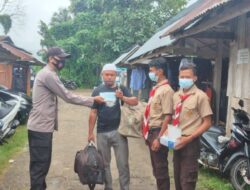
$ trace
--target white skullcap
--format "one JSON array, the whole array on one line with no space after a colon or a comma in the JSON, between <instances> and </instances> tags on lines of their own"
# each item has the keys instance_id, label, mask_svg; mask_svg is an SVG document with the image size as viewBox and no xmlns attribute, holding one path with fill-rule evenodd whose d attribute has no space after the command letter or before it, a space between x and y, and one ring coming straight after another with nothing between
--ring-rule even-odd
<instances>
[{"instance_id":1,"label":"white skullcap","mask_svg":"<svg viewBox=\"0 0 250 190\"><path fill-rule=\"evenodd\" d=\"M103 67L102 72L107 71L117 71L117 69L115 65L113 64L105 64Z\"/></svg>"}]
</instances>

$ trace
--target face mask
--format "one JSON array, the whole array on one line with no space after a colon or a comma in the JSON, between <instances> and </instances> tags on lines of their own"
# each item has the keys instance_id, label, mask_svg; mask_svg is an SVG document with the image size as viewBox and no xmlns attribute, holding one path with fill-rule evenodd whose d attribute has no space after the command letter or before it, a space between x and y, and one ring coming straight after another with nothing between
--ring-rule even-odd
<instances>
[{"instance_id":1,"label":"face mask","mask_svg":"<svg viewBox=\"0 0 250 190\"><path fill-rule=\"evenodd\" d=\"M65 61L63 60L59 60L61 61L57 60L57 64L54 64L54 65L58 70L59 71L63 69L65 65Z\"/></svg>"},{"instance_id":2,"label":"face mask","mask_svg":"<svg viewBox=\"0 0 250 190\"><path fill-rule=\"evenodd\" d=\"M194 83L193 79L183 78L181 79L179 79L179 84L180 88L184 89L188 89L192 87Z\"/></svg>"},{"instance_id":3,"label":"face mask","mask_svg":"<svg viewBox=\"0 0 250 190\"><path fill-rule=\"evenodd\" d=\"M154 82L157 82L158 80L158 76L156 76L156 74L152 72L150 72L149 75L150 80Z\"/></svg>"}]
</instances>

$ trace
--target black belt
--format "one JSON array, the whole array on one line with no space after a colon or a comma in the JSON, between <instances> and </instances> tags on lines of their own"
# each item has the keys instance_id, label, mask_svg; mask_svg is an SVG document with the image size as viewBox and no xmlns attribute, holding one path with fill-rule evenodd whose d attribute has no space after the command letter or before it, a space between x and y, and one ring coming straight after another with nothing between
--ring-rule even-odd
<instances>
[{"instance_id":1,"label":"black belt","mask_svg":"<svg viewBox=\"0 0 250 190\"><path fill-rule=\"evenodd\" d=\"M160 131L162 129L159 127L155 128L151 128L150 127L149 132Z\"/></svg>"}]
</instances>

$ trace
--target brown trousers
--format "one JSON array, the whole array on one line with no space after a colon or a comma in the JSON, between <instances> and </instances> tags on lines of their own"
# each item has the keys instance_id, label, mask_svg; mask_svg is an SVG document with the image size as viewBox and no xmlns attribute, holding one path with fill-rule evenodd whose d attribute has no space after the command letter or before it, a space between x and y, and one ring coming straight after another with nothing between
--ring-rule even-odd
<instances>
[{"instance_id":1,"label":"brown trousers","mask_svg":"<svg viewBox=\"0 0 250 190\"><path fill-rule=\"evenodd\" d=\"M174 165L174 174L175 184L176 190L195 190L198 176L198 160L200 153L200 140L201 139L197 138L183 148L179 150L175 150L173 159Z\"/></svg>"},{"instance_id":2,"label":"brown trousers","mask_svg":"<svg viewBox=\"0 0 250 190\"><path fill-rule=\"evenodd\" d=\"M147 142L147 144L149 147L151 159L152 169L153 167L153 173L156 179L157 187L158 190L169 190L170 188L170 183L168 165L168 148L164 146L161 145L160 149L156 152L152 151L151 148L153 141L158 137L160 130L161 129L153 129L155 130L150 130Z\"/></svg>"}]
</instances>

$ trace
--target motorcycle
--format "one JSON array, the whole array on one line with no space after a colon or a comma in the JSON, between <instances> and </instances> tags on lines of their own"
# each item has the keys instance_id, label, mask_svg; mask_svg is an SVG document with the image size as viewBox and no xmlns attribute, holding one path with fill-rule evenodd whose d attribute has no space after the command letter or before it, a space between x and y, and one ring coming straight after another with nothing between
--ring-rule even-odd
<instances>
[{"instance_id":1,"label":"motorcycle","mask_svg":"<svg viewBox=\"0 0 250 190\"><path fill-rule=\"evenodd\" d=\"M5 97L5 99L15 99L19 101L21 106L20 105L20 109L17 115L17 118L21 125L26 123L30 112L32 107L32 99L30 97L23 93L14 91L0 86L0 97Z\"/></svg>"},{"instance_id":2,"label":"motorcycle","mask_svg":"<svg viewBox=\"0 0 250 190\"><path fill-rule=\"evenodd\" d=\"M249 114L243 110L244 103L241 99L239 102L241 109L232 108L235 122L232 124L231 133L231 138L225 137L225 130L221 127L213 126L201 136L201 148L199 162L202 166L217 170L223 174L229 174L232 185L236 190L244 190L250 188L250 121L249 123L250 118Z\"/></svg>"},{"instance_id":3,"label":"motorcycle","mask_svg":"<svg viewBox=\"0 0 250 190\"><path fill-rule=\"evenodd\" d=\"M68 80L61 78L61 80L65 87L66 88L70 90L76 90L78 86L75 81L71 80Z\"/></svg>"},{"instance_id":4,"label":"motorcycle","mask_svg":"<svg viewBox=\"0 0 250 190\"><path fill-rule=\"evenodd\" d=\"M19 122L16 117L20 109L21 104L19 103L21 102L16 99L10 98L7 96L0 96L0 144L2 144L5 142L4 138L8 137L14 134L15 132L16 127L19 125Z\"/></svg>"}]
</instances>

